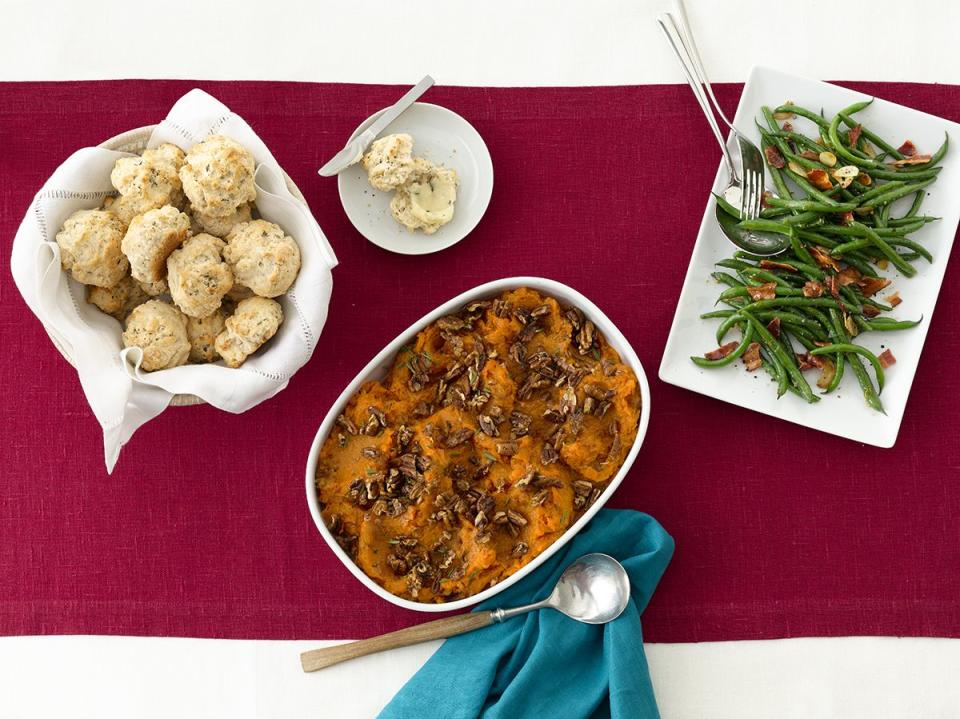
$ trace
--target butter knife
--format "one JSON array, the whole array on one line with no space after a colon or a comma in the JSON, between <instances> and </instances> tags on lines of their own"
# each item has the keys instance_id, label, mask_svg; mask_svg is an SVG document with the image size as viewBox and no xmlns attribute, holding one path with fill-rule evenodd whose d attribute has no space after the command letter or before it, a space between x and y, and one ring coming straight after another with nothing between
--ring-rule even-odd
<instances>
[{"instance_id":1,"label":"butter knife","mask_svg":"<svg viewBox=\"0 0 960 719\"><path fill-rule=\"evenodd\" d=\"M351 141L318 171L321 176L327 177L336 175L359 161L368 147L384 129L405 111L434 84L433 78L427 75L393 105L386 109L374 123L358 136Z\"/></svg>"}]
</instances>

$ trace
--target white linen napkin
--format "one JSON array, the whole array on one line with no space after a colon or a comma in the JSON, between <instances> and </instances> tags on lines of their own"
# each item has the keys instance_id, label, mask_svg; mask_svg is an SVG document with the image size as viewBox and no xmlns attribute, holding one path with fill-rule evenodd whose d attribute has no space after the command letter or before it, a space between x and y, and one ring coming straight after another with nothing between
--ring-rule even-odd
<instances>
[{"instance_id":1,"label":"white linen napkin","mask_svg":"<svg viewBox=\"0 0 960 719\"><path fill-rule=\"evenodd\" d=\"M280 298L285 320L270 343L236 370L219 364L189 365L153 372L140 371L141 350L123 348L120 323L86 302L86 288L61 270L59 248L54 238L67 217L78 209L97 208L113 190L109 175L117 159L129 154L91 147L76 151L55 171L35 197L15 236L10 265L15 282L29 307L70 356L89 404L103 429L106 470L112 473L121 449L139 427L165 410L174 394L193 394L224 411L240 413L275 395L286 386L290 377L310 359L326 320L336 256L305 203L295 198L287 188L283 173L270 151L245 121L208 94L195 88L179 99L151 135L149 148L169 141L186 150L209 134L224 134L243 144L256 160L257 209L262 217L279 225L299 243L302 262L300 273L289 291Z\"/></svg>"}]
</instances>

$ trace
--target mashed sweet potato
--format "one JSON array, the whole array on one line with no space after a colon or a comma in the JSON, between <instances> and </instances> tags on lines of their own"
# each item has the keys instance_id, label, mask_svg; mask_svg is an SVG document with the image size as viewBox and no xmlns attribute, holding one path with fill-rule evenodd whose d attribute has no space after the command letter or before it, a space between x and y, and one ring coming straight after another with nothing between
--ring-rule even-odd
<instances>
[{"instance_id":1,"label":"mashed sweet potato","mask_svg":"<svg viewBox=\"0 0 960 719\"><path fill-rule=\"evenodd\" d=\"M470 596L506 578L550 545L593 503L622 464L636 436L641 403L637 378L578 308L563 308L553 299L523 287L490 301L474 302L455 315L442 318L421 331L412 345L403 348L385 379L366 383L351 400L321 449L315 483L324 520L341 545L365 573L391 593L421 602L442 602Z\"/></svg>"}]
</instances>

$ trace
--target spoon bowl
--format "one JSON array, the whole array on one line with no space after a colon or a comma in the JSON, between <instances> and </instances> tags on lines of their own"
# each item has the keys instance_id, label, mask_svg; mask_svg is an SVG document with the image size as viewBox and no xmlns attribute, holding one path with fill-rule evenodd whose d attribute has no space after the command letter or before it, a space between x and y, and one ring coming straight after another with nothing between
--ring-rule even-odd
<instances>
[{"instance_id":1,"label":"spoon bowl","mask_svg":"<svg viewBox=\"0 0 960 719\"><path fill-rule=\"evenodd\" d=\"M783 252L790 247L789 239L785 236L774 233L743 229L739 224L739 220L722 209L717 202L715 209L717 222L722 232L733 244L750 253L761 256L773 256ZM738 206L738 197L731 198L727 195L735 188L729 187L724 193L724 198L734 206Z\"/></svg>"},{"instance_id":2,"label":"spoon bowl","mask_svg":"<svg viewBox=\"0 0 960 719\"><path fill-rule=\"evenodd\" d=\"M575 620L590 624L603 624L616 619L626 608L630 595L629 578L621 563L606 554L594 553L585 555L577 560L564 571L547 601L548 605Z\"/></svg>"}]
</instances>

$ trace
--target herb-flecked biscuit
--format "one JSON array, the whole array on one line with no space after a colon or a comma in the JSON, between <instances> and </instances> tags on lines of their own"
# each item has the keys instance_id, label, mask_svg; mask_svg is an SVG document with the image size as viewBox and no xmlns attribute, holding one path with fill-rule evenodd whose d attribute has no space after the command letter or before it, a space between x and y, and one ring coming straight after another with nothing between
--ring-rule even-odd
<instances>
[{"instance_id":1,"label":"herb-flecked biscuit","mask_svg":"<svg viewBox=\"0 0 960 719\"><path fill-rule=\"evenodd\" d=\"M301 265L300 251L296 241L275 224L264 220L256 220L235 226L228 236L223 255L233 271L235 281L249 288L258 296L271 298L285 293L295 280Z\"/></svg>"},{"instance_id":2,"label":"herb-flecked biscuit","mask_svg":"<svg viewBox=\"0 0 960 719\"><path fill-rule=\"evenodd\" d=\"M185 162L179 173L185 193L195 211L209 216L226 217L235 212L240 205L255 200L256 192L254 181L255 162L252 154L237 142L223 135L211 135L191 148L187 153Z\"/></svg>"},{"instance_id":3,"label":"herb-flecked biscuit","mask_svg":"<svg viewBox=\"0 0 960 719\"><path fill-rule=\"evenodd\" d=\"M226 320L224 330L216 339L215 348L228 366L234 368L239 367L247 357L255 352L275 334L283 319L282 307L274 300L256 296L240 301L233 315Z\"/></svg>"},{"instance_id":4,"label":"herb-flecked biscuit","mask_svg":"<svg viewBox=\"0 0 960 719\"><path fill-rule=\"evenodd\" d=\"M208 316L219 308L223 297L233 284L233 273L221 255L226 242L205 232L188 238L179 249L173 251L167 259L167 280L171 297L176 305L188 316L197 318Z\"/></svg>"},{"instance_id":5,"label":"herb-flecked biscuit","mask_svg":"<svg viewBox=\"0 0 960 719\"><path fill-rule=\"evenodd\" d=\"M122 217L127 215L127 223L137 214L166 205L179 205L182 201L182 185L179 175L179 170L184 161L184 152L168 142L155 148L146 150L139 156L122 158L117 161L111 174L111 181L123 199L114 210Z\"/></svg>"},{"instance_id":6,"label":"herb-flecked biscuit","mask_svg":"<svg viewBox=\"0 0 960 719\"><path fill-rule=\"evenodd\" d=\"M187 237L189 233L190 221L188 216L172 206L167 205L161 208L150 210L132 220L122 241L122 250L130 261L131 273L135 279L149 283L156 282L164 278L167 258Z\"/></svg>"},{"instance_id":7,"label":"herb-flecked biscuit","mask_svg":"<svg viewBox=\"0 0 960 719\"><path fill-rule=\"evenodd\" d=\"M97 307L103 312L112 316L122 323L133 309L149 299L149 295L142 289L141 284L129 275L125 275L113 288L105 288L94 286L88 286L87 301Z\"/></svg>"},{"instance_id":8,"label":"herb-flecked biscuit","mask_svg":"<svg viewBox=\"0 0 960 719\"><path fill-rule=\"evenodd\" d=\"M191 362L200 363L207 363L216 361L219 357L215 347L216 338L225 328L226 314L221 308L207 316L200 318L188 317L187 326L187 335L191 346L189 358Z\"/></svg>"},{"instance_id":9,"label":"herb-flecked biscuit","mask_svg":"<svg viewBox=\"0 0 960 719\"><path fill-rule=\"evenodd\" d=\"M368 180L374 188L385 191L390 191L407 182L413 172L414 164L412 155L413 139L409 134L400 133L387 136L374 141L362 160L362 164L368 173Z\"/></svg>"},{"instance_id":10,"label":"herb-flecked biscuit","mask_svg":"<svg viewBox=\"0 0 960 719\"><path fill-rule=\"evenodd\" d=\"M244 203L229 215L223 217L202 213L195 210L191 211L192 227L195 235L204 232L220 238L226 237L236 224L252 221L252 203Z\"/></svg>"},{"instance_id":11,"label":"herb-flecked biscuit","mask_svg":"<svg viewBox=\"0 0 960 719\"><path fill-rule=\"evenodd\" d=\"M170 368L185 364L189 356L191 347L187 334L187 317L172 305L159 300L151 300L133 309L129 316L122 336L124 347L140 347L143 354L141 368L146 371L152 371Z\"/></svg>"},{"instance_id":12,"label":"herb-flecked biscuit","mask_svg":"<svg viewBox=\"0 0 960 719\"><path fill-rule=\"evenodd\" d=\"M113 287L127 274L128 262L121 249L124 228L122 222L112 213L100 210L80 210L69 216L55 239L61 251L61 264L78 282L105 288Z\"/></svg>"}]
</instances>

